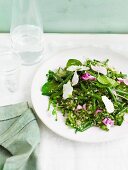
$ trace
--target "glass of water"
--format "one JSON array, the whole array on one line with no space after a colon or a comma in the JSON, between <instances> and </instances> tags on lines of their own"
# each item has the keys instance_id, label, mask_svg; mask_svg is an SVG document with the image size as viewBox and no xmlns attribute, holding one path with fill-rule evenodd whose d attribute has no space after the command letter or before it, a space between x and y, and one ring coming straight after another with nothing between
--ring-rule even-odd
<instances>
[{"instance_id":1,"label":"glass of water","mask_svg":"<svg viewBox=\"0 0 128 170\"><path fill-rule=\"evenodd\" d=\"M32 65L39 62L42 58L43 46L43 28L41 22L40 12L39 5L39 1L37 0L13 0L12 15L12 20L10 32L11 33L12 45L13 50L21 57L22 64L27 65Z\"/></svg>"}]
</instances>

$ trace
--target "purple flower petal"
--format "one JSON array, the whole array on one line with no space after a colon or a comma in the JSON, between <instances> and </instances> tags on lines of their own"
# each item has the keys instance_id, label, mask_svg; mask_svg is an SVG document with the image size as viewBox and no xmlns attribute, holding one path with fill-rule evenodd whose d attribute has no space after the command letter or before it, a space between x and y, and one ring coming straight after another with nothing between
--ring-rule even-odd
<instances>
[{"instance_id":1,"label":"purple flower petal","mask_svg":"<svg viewBox=\"0 0 128 170\"><path fill-rule=\"evenodd\" d=\"M119 83L125 83L123 84L128 85L128 79L118 78L117 79Z\"/></svg>"},{"instance_id":2,"label":"purple flower petal","mask_svg":"<svg viewBox=\"0 0 128 170\"><path fill-rule=\"evenodd\" d=\"M98 114L99 113L103 111L101 109L97 109L95 113L96 114Z\"/></svg>"},{"instance_id":3,"label":"purple flower petal","mask_svg":"<svg viewBox=\"0 0 128 170\"><path fill-rule=\"evenodd\" d=\"M88 73L83 74L81 77L83 80L96 80L96 78Z\"/></svg>"},{"instance_id":4,"label":"purple flower petal","mask_svg":"<svg viewBox=\"0 0 128 170\"><path fill-rule=\"evenodd\" d=\"M105 118L103 121L104 124L109 128L114 125L114 121L113 120L109 118Z\"/></svg>"},{"instance_id":5,"label":"purple flower petal","mask_svg":"<svg viewBox=\"0 0 128 170\"><path fill-rule=\"evenodd\" d=\"M118 82L120 83L124 82L124 79L122 78L117 78Z\"/></svg>"}]
</instances>

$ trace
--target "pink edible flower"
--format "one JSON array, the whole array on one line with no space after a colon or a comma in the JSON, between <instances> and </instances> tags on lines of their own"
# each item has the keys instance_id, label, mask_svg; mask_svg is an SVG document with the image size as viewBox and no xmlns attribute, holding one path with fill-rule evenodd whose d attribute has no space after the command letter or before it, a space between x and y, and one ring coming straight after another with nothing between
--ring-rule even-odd
<instances>
[{"instance_id":1,"label":"pink edible flower","mask_svg":"<svg viewBox=\"0 0 128 170\"><path fill-rule=\"evenodd\" d=\"M82 105L84 106L79 105L77 106L76 111L83 109L86 110L86 104Z\"/></svg>"},{"instance_id":2,"label":"pink edible flower","mask_svg":"<svg viewBox=\"0 0 128 170\"><path fill-rule=\"evenodd\" d=\"M103 111L101 109L97 109L95 113L96 114L98 114L99 113Z\"/></svg>"},{"instance_id":3,"label":"pink edible flower","mask_svg":"<svg viewBox=\"0 0 128 170\"><path fill-rule=\"evenodd\" d=\"M117 79L119 83L125 83L123 84L128 85L128 79L118 78Z\"/></svg>"},{"instance_id":4,"label":"pink edible flower","mask_svg":"<svg viewBox=\"0 0 128 170\"><path fill-rule=\"evenodd\" d=\"M84 108L80 105L78 105L76 109L76 110L80 110Z\"/></svg>"},{"instance_id":5,"label":"pink edible flower","mask_svg":"<svg viewBox=\"0 0 128 170\"><path fill-rule=\"evenodd\" d=\"M110 129L110 127L114 125L114 121L109 118L105 118L103 121L103 123L108 127L106 128Z\"/></svg>"},{"instance_id":6,"label":"pink edible flower","mask_svg":"<svg viewBox=\"0 0 128 170\"><path fill-rule=\"evenodd\" d=\"M96 78L88 73L84 73L86 74L83 74L81 78L84 80L96 80Z\"/></svg>"},{"instance_id":7,"label":"pink edible flower","mask_svg":"<svg viewBox=\"0 0 128 170\"><path fill-rule=\"evenodd\" d=\"M124 79L122 78L117 78L118 82L120 83L124 82Z\"/></svg>"},{"instance_id":8,"label":"pink edible flower","mask_svg":"<svg viewBox=\"0 0 128 170\"><path fill-rule=\"evenodd\" d=\"M124 84L127 85L128 85L128 79L124 79Z\"/></svg>"},{"instance_id":9,"label":"pink edible flower","mask_svg":"<svg viewBox=\"0 0 128 170\"><path fill-rule=\"evenodd\" d=\"M86 104L84 104L83 107L84 110L86 110Z\"/></svg>"}]
</instances>

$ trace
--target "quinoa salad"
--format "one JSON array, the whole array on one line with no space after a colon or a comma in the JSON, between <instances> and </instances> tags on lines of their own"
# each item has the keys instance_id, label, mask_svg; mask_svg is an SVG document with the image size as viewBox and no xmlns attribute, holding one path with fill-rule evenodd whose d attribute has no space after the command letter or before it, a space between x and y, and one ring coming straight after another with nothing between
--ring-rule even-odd
<instances>
[{"instance_id":1,"label":"quinoa salad","mask_svg":"<svg viewBox=\"0 0 128 170\"><path fill-rule=\"evenodd\" d=\"M63 114L66 125L75 130L75 132L82 132L92 127L98 127L103 130L108 131L114 126L121 126L124 120L124 116L128 111L128 80L127 75L115 70L115 68L109 66L109 60L101 61L88 59L83 63L76 59L69 59L66 64L64 68L59 67L55 70L49 70L47 74L47 82L42 85L41 94L49 97L49 101L48 110L49 110L51 105L53 106L53 110L51 114L54 116L57 122L57 114L59 110Z\"/></svg>"}]
</instances>

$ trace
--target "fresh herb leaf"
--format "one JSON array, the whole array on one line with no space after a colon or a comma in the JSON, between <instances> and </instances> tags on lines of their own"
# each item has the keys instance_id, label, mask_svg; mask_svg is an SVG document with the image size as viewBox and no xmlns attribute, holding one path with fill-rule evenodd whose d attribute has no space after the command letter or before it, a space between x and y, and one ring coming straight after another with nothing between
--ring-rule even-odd
<instances>
[{"instance_id":1,"label":"fresh herb leaf","mask_svg":"<svg viewBox=\"0 0 128 170\"><path fill-rule=\"evenodd\" d=\"M80 66L83 64L78 60L76 59L69 59L67 63L66 67L69 67L73 65Z\"/></svg>"},{"instance_id":2,"label":"fresh herb leaf","mask_svg":"<svg viewBox=\"0 0 128 170\"><path fill-rule=\"evenodd\" d=\"M98 75L98 79L97 77L98 82L99 82L104 85L108 85L114 87L115 87L120 84L118 83L113 79L103 75Z\"/></svg>"},{"instance_id":3,"label":"fresh herb leaf","mask_svg":"<svg viewBox=\"0 0 128 170\"><path fill-rule=\"evenodd\" d=\"M57 83L53 81L49 81L45 83L42 87L41 92L42 90L42 95L46 95L49 96L55 91L58 86L58 83Z\"/></svg>"}]
</instances>

